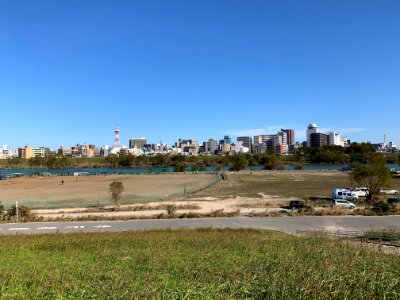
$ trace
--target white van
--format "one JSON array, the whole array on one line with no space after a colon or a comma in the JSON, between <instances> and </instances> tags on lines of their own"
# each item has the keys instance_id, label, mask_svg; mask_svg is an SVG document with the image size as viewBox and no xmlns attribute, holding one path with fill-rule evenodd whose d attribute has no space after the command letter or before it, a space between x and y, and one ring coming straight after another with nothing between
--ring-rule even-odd
<instances>
[{"instance_id":1,"label":"white van","mask_svg":"<svg viewBox=\"0 0 400 300\"><path fill-rule=\"evenodd\" d=\"M367 197L369 193L369 189L365 187L356 187L351 190L351 191L355 192L358 196L359 197Z\"/></svg>"},{"instance_id":2,"label":"white van","mask_svg":"<svg viewBox=\"0 0 400 300\"><path fill-rule=\"evenodd\" d=\"M351 191L347 189L339 188L334 188L332 191L332 198L333 200L337 199L350 200L358 200L359 198L359 197L356 192Z\"/></svg>"}]
</instances>

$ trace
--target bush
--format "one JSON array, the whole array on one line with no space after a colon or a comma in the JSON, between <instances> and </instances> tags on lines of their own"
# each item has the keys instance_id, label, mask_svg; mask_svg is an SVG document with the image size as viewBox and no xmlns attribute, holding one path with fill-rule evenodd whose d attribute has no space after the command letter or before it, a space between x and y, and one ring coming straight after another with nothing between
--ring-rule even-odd
<instances>
[{"instance_id":1,"label":"bush","mask_svg":"<svg viewBox=\"0 0 400 300\"><path fill-rule=\"evenodd\" d=\"M18 217L19 221L26 222L33 219L34 217L32 213L31 214L31 210L28 206L22 205L20 206L18 206ZM7 211L7 215L9 219L16 219L17 211L16 205L14 205Z\"/></svg>"},{"instance_id":2,"label":"bush","mask_svg":"<svg viewBox=\"0 0 400 300\"><path fill-rule=\"evenodd\" d=\"M175 205L171 204L170 204L168 205L167 205L166 209L169 216L175 215L173 214L176 212L177 208Z\"/></svg>"},{"instance_id":3,"label":"bush","mask_svg":"<svg viewBox=\"0 0 400 300\"><path fill-rule=\"evenodd\" d=\"M5 218L5 214L6 212L3 204L0 202L0 220L4 220Z\"/></svg>"},{"instance_id":4,"label":"bush","mask_svg":"<svg viewBox=\"0 0 400 300\"><path fill-rule=\"evenodd\" d=\"M374 202L372 206L372 210L377 213L385 214L389 213L392 209L392 207L387 202L380 200L375 202Z\"/></svg>"},{"instance_id":5,"label":"bush","mask_svg":"<svg viewBox=\"0 0 400 300\"><path fill-rule=\"evenodd\" d=\"M303 170L303 165L299 164L296 164L294 167L295 170Z\"/></svg>"}]
</instances>

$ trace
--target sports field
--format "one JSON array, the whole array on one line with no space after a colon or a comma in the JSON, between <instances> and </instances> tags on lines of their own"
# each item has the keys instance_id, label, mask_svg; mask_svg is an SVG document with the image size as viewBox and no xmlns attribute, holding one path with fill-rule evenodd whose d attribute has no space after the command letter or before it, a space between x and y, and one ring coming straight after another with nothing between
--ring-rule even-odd
<instances>
[{"instance_id":1,"label":"sports field","mask_svg":"<svg viewBox=\"0 0 400 300\"><path fill-rule=\"evenodd\" d=\"M217 180L216 176L212 174L174 174L140 175L119 175L77 176L23 177L0 181L0 200L6 207L11 205L18 201L22 205L27 205L32 208L86 207L112 204L109 189L110 183L114 180L118 180L122 182L124 187L121 203L126 204L137 202L137 201L144 202L174 199L182 197L186 194L209 186Z\"/></svg>"}]
</instances>

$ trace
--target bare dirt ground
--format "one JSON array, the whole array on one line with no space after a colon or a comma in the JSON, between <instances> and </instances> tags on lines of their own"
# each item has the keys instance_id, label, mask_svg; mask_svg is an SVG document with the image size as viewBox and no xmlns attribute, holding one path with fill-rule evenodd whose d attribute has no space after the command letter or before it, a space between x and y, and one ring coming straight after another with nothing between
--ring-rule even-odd
<instances>
[{"instance_id":1,"label":"bare dirt ground","mask_svg":"<svg viewBox=\"0 0 400 300\"><path fill-rule=\"evenodd\" d=\"M13 205L17 200L21 204L25 204L32 207L48 207L52 208L77 207L86 207L99 204L104 205L112 204L109 189L109 184L114 180L118 180L122 182L124 187L124 191L122 195L122 203L133 203L137 201L151 200L156 201L170 197L175 197L184 196L185 191L197 190L210 185L215 179L215 175L211 174L159 174L155 175L119 175L77 176L79 177L67 176L33 177L19 177L0 181L0 201L6 205ZM50 206L46 205L49 203L53 204Z\"/></svg>"},{"instance_id":2,"label":"bare dirt ground","mask_svg":"<svg viewBox=\"0 0 400 300\"><path fill-rule=\"evenodd\" d=\"M166 212L165 205L171 204L177 207L176 213L187 213L192 212L204 214L220 210L227 213L240 210L241 215L277 210L294 197L269 195L264 192L253 193L251 197L232 195L219 195L215 192L219 185L227 183L221 182L205 190L201 191L201 188L210 185L215 178L214 174L160 174L156 175L110 175L70 177L57 176L47 177L23 177L0 181L0 200L4 204L14 203L19 200L21 204L40 203L45 207L46 200L58 204L55 209L34 209L36 214L45 218L100 216L112 217L117 216L155 216ZM132 196L132 202L121 206L118 211L110 211L115 206L109 193L109 184L114 180L122 181L125 188L124 194ZM308 173L304 171L299 172L293 171L290 175L294 181L304 181L303 176ZM184 198L183 189L200 190L199 192ZM251 175L269 174L273 176L279 176L279 172L259 172ZM312 175L323 176L331 176L330 172L323 172L317 173L312 170ZM98 208L94 205L91 207L90 203L98 203ZM164 204L164 208L160 208L160 203ZM152 197L139 197L144 195ZM287 172L281 172L287 176Z\"/></svg>"}]
</instances>

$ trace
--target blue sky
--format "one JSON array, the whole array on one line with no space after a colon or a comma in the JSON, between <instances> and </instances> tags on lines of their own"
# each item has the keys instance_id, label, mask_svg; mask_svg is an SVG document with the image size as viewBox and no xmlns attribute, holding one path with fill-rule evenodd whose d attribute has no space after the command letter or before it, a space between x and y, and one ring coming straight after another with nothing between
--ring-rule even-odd
<instances>
[{"instance_id":1,"label":"blue sky","mask_svg":"<svg viewBox=\"0 0 400 300\"><path fill-rule=\"evenodd\" d=\"M149 142L173 143L179 138L203 141L212 138L221 139L226 133L232 136L274 133L282 127L296 129L296 140L304 141L306 126L313 121L325 130L335 130L354 141L382 142L385 133L389 140L400 144L399 118L400 106L400 1L369 1L365 0L343 1L238 1L234 0L162 1L76 1L34 1L0 0L0 143L13 148L29 144L33 146L70 146L78 143L113 144L113 131L116 124L120 126L122 143L128 144L128 138L145 136Z\"/></svg>"}]
</instances>

